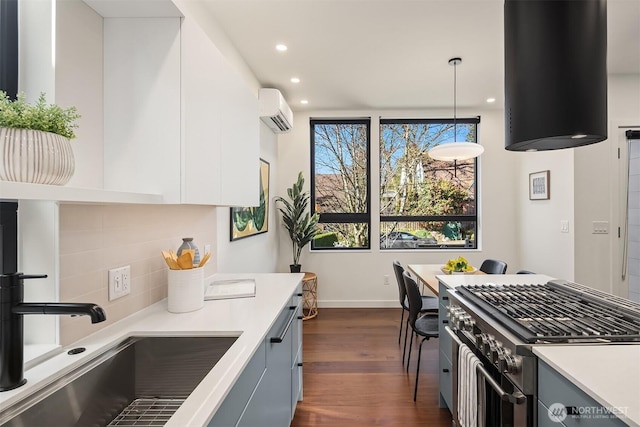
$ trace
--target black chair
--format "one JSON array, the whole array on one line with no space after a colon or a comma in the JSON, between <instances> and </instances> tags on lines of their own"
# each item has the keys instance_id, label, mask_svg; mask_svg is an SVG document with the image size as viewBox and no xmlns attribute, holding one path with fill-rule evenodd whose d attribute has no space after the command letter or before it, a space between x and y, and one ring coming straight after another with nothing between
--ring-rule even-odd
<instances>
[{"instance_id":1,"label":"black chair","mask_svg":"<svg viewBox=\"0 0 640 427\"><path fill-rule=\"evenodd\" d=\"M409 311L409 307L407 299L405 285L403 277L404 269L399 261L395 260L393 263L394 272L396 276L399 293L399 302L402 307L400 327L398 341L398 345L400 343L402 332L403 322L405 325L405 336L403 354L402 360L404 364L406 354L407 338L409 324L408 317L406 323L404 321L404 312ZM422 313L433 313L437 314L439 302L437 296L422 296Z\"/></svg>"},{"instance_id":2,"label":"black chair","mask_svg":"<svg viewBox=\"0 0 640 427\"><path fill-rule=\"evenodd\" d=\"M420 343L416 371L416 376L414 392L414 401L416 401L418 384L422 344L430 338L438 338L438 316L433 314L425 314L420 316L422 309L422 298L417 283L407 272L403 272L403 278L407 294L407 299L409 303L409 314L408 321L412 329L409 352L407 362L407 373L408 371L414 334L423 337Z\"/></svg>"},{"instance_id":3,"label":"black chair","mask_svg":"<svg viewBox=\"0 0 640 427\"><path fill-rule=\"evenodd\" d=\"M491 259L484 260L479 269L481 271L487 274L505 274L507 269L507 264L503 261Z\"/></svg>"},{"instance_id":4,"label":"black chair","mask_svg":"<svg viewBox=\"0 0 640 427\"><path fill-rule=\"evenodd\" d=\"M534 272L526 270L519 270L515 273L518 274L535 274Z\"/></svg>"}]
</instances>

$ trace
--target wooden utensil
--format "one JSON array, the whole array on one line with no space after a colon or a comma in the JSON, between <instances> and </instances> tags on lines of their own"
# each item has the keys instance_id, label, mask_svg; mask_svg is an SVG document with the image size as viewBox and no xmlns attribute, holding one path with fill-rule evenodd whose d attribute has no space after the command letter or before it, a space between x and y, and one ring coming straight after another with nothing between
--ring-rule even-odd
<instances>
[{"instance_id":1,"label":"wooden utensil","mask_svg":"<svg viewBox=\"0 0 640 427\"><path fill-rule=\"evenodd\" d=\"M183 251L179 257L177 259L177 263L180 268L184 270L193 268L193 252L195 251Z\"/></svg>"},{"instance_id":2,"label":"wooden utensil","mask_svg":"<svg viewBox=\"0 0 640 427\"><path fill-rule=\"evenodd\" d=\"M198 268L203 267L209 259L211 255L210 251L209 253L208 251L203 257L197 267Z\"/></svg>"}]
</instances>

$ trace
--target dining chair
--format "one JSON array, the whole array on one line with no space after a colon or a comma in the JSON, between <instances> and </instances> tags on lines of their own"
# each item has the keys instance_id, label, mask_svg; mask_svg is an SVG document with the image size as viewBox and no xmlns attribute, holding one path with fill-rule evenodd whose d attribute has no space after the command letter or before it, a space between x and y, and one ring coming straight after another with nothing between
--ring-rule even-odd
<instances>
[{"instance_id":1,"label":"dining chair","mask_svg":"<svg viewBox=\"0 0 640 427\"><path fill-rule=\"evenodd\" d=\"M438 338L438 316L430 313L421 315L422 307L422 300L418 286L415 280L405 271L403 275L409 306L409 312L408 321L412 329L409 351L407 361L407 372L408 372L414 334L422 337L419 346L419 351L416 369L416 376L413 401L416 401L418 384L422 345L424 341L433 338Z\"/></svg>"},{"instance_id":2,"label":"dining chair","mask_svg":"<svg viewBox=\"0 0 640 427\"><path fill-rule=\"evenodd\" d=\"M515 273L518 274L535 274L534 272L526 270L519 270Z\"/></svg>"},{"instance_id":3,"label":"dining chair","mask_svg":"<svg viewBox=\"0 0 640 427\"><path fill-rule=\"evenodd\" d=\"M491 259L484 260L479 269L481 271L487 274L505 274L507 269L507 264L503 261Z\"/></svg>"},{"instance_id":4,"label":"dining chair","mask_svg":"<svg viewBox=\"0 0 640 427\"><path fill-rule=\"evenodd\" d=\"M409 307L403 275L405 270L399 261L395 260L393 263L394 272L396 276L398 287L400 304L403 309L401 312L401 319L398 340L398 344L400 344L403 325L404 323L405 336L402 362L404 363L406 352L409 323L408 316L406 323L404 320L405 311L409 311ZM421 296L422 302L422 313L432 313L437 314L439 302L437 296Z\"/></svg>"}]
</instances>

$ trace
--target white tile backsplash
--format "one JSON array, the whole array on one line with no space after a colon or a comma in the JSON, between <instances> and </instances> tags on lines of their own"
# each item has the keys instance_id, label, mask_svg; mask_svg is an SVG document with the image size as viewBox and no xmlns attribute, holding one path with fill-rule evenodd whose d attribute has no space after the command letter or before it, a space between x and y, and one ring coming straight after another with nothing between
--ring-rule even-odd
<instances>
[{"instance_id":1,"label":"white tile backsplash","mask_svg":"<svg viewBox=\"0 0 640 427\"><path fill-rule=\"evenodd\" d=\"M108 321L93 325L84 317L60 317L60 340L62 345L69 344L166 297L167 293L167 267L161 256L161 250L177 249L182 242L182 237L192 237L202 253L206 244L210 244L213 252L212 259L206 266L205 277L217 272L216 253L216 208L207 206L173 205L71 205L65 204L60 206L60 300L67 302L92 302L104 307ZM112 302L108 302L108 269L131 265L131 294Z\"/></svg>"}]
</instances>

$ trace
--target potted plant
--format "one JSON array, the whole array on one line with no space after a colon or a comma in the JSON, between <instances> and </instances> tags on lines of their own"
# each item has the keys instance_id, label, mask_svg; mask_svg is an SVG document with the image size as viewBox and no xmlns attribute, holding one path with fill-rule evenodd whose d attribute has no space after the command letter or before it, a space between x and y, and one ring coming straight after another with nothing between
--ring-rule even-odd
<instances>
[{"instance_id":1,"label":"potted plant","mask_svg":"<svg viewBox=\"0 0 640 427\"><path fill-rule=\"evenodd\" d=\"M297 180L292 187L287 189L289 200L280 197L276 197L276 202L280 202L282 205L279 209L282 214L283 219L283 223L289 234L292 244L293 262L290 266L291 272L300 272L301 268L299 261L302 249L314 238L318 231L318 214L311 215L306 211L309 204L309 193L303 192L304 178L302 172L299 172Z\"/></svg>"},{"instance_id":2,"label":"potted plant","mask_svg":"<svg viewBox=\"0 0 640 427\"><path fill-rule=\"evenodd\" d=\"M63 185L67 183L73 174L75 168L70 139L75 138L76 121L80 116L75 107L64 109L56 105L47 105L44 92L40 94L37 102L33 105L27 104L24 93L19 93L16 99L12 100L4 91L0 91L0 180L46 184Z\"/></svg>"}]
</instances>

